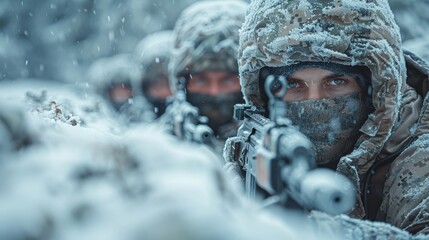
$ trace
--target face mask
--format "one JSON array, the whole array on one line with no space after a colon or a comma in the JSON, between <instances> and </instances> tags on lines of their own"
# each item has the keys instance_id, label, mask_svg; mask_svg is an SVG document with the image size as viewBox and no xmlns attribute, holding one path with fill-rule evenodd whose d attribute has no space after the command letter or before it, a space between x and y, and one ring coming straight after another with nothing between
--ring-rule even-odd
<instances>
[{"instance_id":1,"label":"face mask","mask_svg":"<svg viewBox=\"0 0 429 240\"><path fill-rule=\"evenodd\" d=\"M210 128L211 127L217 137L219 134L219 129L224 125L233 122L233 108L235 104L243 102L242 92L237 92L215 95L216 96L204 94L194 93L187 92L187 100L194 106L198 108L201 115L207 116L209 120L208 124Z\"/></svg>"},{"instance_id":2,"label":"face mask","mask_svg":"<svg viewBox=\"0 0 429 240\"><path fill-rule=\"evenodd\" d=\"M360 92L339 97L317 100L310 100L295 102L288 102L286 112L288 117L298 129L311 140L314 146L318 165L337 163L342 156L351 152L360 134L359 130L367 118L369 112L363 101Z\"/></svg>"}]
</instances>

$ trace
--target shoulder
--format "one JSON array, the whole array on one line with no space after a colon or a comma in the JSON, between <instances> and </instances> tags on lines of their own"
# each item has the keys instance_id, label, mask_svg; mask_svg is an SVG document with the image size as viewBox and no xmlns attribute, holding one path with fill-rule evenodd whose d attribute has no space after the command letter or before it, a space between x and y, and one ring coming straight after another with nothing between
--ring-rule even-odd
<instances>
[{"instance_id":1,"label":"shoulder","mask_svg":"<svg viewBox=\"0 0 429 240\"><path fill-rule=\"evenodd\" d=\"M391 223L403 229L406 229L414 225L424 223L429 226L429 193L429 134L422 134L395 159L388 174L384 189L385 197L382 207L386 213L386 221Z\"/></svg>"},{"instance_id":2,"label":"shoulder","mask_svg":"<svg viewBox=\"0 0 429 240\"><path fill-rule=\"evenodd\" d=\"M412 52L404 50L404 54L407 70L407 83L411 86L424 98L429 89L429 64L423 59L418 56Z\"/></svg>"}]
</instances>

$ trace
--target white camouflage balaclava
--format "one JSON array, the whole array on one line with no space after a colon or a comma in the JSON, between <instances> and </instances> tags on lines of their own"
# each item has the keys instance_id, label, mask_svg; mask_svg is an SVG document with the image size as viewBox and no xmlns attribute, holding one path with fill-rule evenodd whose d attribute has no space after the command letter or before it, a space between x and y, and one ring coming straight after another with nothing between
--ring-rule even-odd
<instances>
[{"instance_id":1,"label":"white camouflage balaclava","mask_svg":"<svg viewBox=\"0 0 429 240\"><path fill-rule=\"evenodd\" d=\"M169 66L170 76L170 86L174 92L186 89L187 80L191 78L192 74L199 73L206 71L224 71L238 74L237 58L238 40L239 30L244 19L245 11L248 4L242 1L226 0L219 1L204 1L198 2L185 9L177 21L174 31L174 46L172 58ZM187 99L190 103L198 108L201 114L207 116L209 120L208 124L218 136L223 135L224 129L228 129L227 125L233 122L232 116L234 104L242 102L242 95L240 91L223 94L215 96L206 94L192 93L187 92Z\"/></svg>"}]
</instances>

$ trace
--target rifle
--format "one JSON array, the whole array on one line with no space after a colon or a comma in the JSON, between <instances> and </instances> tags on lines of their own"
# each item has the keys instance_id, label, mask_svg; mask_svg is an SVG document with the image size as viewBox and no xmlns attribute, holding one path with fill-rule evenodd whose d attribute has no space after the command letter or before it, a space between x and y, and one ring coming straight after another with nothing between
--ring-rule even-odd
<instances>
[{"instance_id":1,"label":"rifle","mask_svg":"<svg viewBox=\"0 0 429 240\"><path fill-rule=\"evenodd\" d=\"M207 125L208 119L204 116L200 116L197 108L191 105L186 99L184 90L178 90L176 93L174 98L171 103L166 110L166 117L171 129L170 129L174 135L183 140L193 142L206 144L210 144L213 139L213 132L211 128Z\"/></svg>"},{"instance_id":2,"label":"rifle","mask_svg":"<svg viewBox=\"0 0 429 240\"><path fill-rule=\"evenodd\" d=\"M286 79L282 76L275 77L271 75L265 80L265 89L269 99L270 118L264 117L264 111L253 106L242 104L234 105L234 119L239 120L244 120L238 131L237 137L230 139L228 148L229 154L224 155L239 164L245 172L245 192L250 199L265 194L265 203L269 205L279 203L285 206L307 210L319 210L334 215L350 211L354 205L355 199L355 191L350 182L347 178L328 169L317 168L311 141L292 124L291 120L286 117L286 105L283 98L287 90ZM280 90L274 93L275 89Z\"/></svg>"}]
</instances>

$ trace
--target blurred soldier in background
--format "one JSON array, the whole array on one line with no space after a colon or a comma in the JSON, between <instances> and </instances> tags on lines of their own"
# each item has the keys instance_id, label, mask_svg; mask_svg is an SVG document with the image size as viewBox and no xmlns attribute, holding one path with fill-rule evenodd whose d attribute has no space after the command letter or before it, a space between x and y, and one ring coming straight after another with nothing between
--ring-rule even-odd
<instances>
[{"instance_id":1,"label":"blurred soldier in background","mask_svg":"<svg viewBox=\"0 0 429 240\"><path fill-rule=\"evenodd\" d=\"M142 93L143 95L152 106L157 118L161 116L165 111L167 99L171 94L168 77L168 64L170 59L172 42L172 31L163 31L151 34L140 41L136 48L135 53L136 60L141 70L141 76L133 85L134 95Z\"/></svg>"},{"instance_id":2,"label":"blurred soldier in background","mask_svg":"<svg viewBox=\"0 0 429 240\"><path fill-rule=\"evenodd\" d=\"M183 11L174 28L174 45L172 57L169 67L171 88L176 97L181 92L185 92L186 99L189 103L198 108L199 114L208 118L208 125L213 131L215 137L220 141L215 144L219 149L223 148L223 143L226 138L235 134L237 129L237 123L233 119L233 106L243 101L239 83L237 60L238 32L243 21L247 3L240 1L204 1L193 4Z\"/></svg>"},{"instance_id":3,"label":"blurred soldier in background","mask_svg":"<svg viewBox=\"0 0 429 240\"><path fill-rule=\"evenodd\" d=\"M88 79L90 83L101 96L103 96L123 119L126 123L135 122L146 122L151 120L154 116L149 111L147 102L141 96L133 97L132 83L137 82L140 78L140 72L131 55L127 54L119 54L114 56L97 60L90 66L88 74Z\"/></svg>"}]
</instances>

